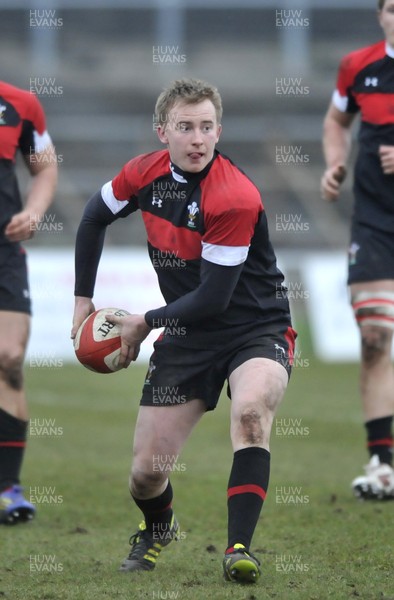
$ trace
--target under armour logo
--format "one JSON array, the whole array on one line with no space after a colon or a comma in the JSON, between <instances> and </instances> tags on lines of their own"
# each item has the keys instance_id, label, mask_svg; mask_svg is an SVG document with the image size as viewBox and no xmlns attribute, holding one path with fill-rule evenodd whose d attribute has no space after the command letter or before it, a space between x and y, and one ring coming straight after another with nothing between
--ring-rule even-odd
<instances>
[{"instance_id":1,"label":"under armour logo","mask_svg":"<svg viewBox=\"0 0 394 600\"><path fill-rule=\"evenodd\" d=\"M376 77L366 77L365 80L365 86L367 87L371 86L372 87L377 87L378 85L378 78Z\"/></svg>"},{"instance_id":2,"label":"under armour logo","mask_svg":"<svg viewBox=\"0 0 394 600\"><path fill-rule=\"evenodd\" d=\"M153 197L152 200L152 205L157 205L160 209L162 206L162 201L163 203L162 199Z\"/></svg>"}]
</instances>

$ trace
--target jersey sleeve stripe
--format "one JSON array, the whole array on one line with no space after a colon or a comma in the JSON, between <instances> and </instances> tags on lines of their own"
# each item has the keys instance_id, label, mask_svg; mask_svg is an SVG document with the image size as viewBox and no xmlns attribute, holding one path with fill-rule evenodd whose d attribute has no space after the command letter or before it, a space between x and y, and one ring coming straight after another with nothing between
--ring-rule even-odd
<instances>
[{"instance_id":1,"label":"jersey sleeve stripe","mask_svg":"<svg viewBox=\"0 0 394 600\"><path fill-rule=\"evenodd\" d=\"M101 195L104 202L114 215L119 212L128 204L128 200L121 201L116 198L113 192L112 181L109 181L102 186L101 191Z\"/></svg>"},{"instance_id":2,"label":"jersey sleeve stripe","mask_svg":"<svg viewBox=\"0 0 394 600\"><path fill-rule=\"evenodd\" d=\"M245 262L248 254L249 246L226 246L211 244L206 242L202 242L202 252L201 256L206 260L213 263L224 266L235 266Z\"/></svg>"},{"instance_id":3,"label":"jersey sleeve stripe","mask_svg":"<svg viewBox=\"0 0 394 600\"><path fill-rule=\"evenodd\" d=\"M338 90L334 90L332 98L332 101L334 105L338 110L342 112L346 112L347 111L348 103L348 97L346 96L341 96L341 95Z\"/></svg>"},{"instance_id":4,"label":"jersey sleeve stripe","mask_svg":"<svg viewBox=\"0 0 394 600\"><path fill-rule=\"evenodd\" d=\"M34 153L37 153L42 152L52 144L52 141L50 136L47 130L46 130L41 134L40 134L35 130L33 131L34 149Z\"/></svg>"}]
</instances>

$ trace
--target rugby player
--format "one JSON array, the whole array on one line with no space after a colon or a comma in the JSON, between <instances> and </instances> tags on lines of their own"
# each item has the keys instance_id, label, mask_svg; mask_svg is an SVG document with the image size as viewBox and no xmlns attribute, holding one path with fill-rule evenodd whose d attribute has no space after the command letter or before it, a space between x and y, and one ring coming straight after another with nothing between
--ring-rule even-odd
<instances>
[{"instance_id":1,"label":"rugby player","mask_svg":"<svg viewBox=\"0 0 394 600\"><path fill-rule=\"evenodd\" d=\"M222 102L217 89L206 82L194 79L182 79L172 83L158 98L155 110L158 138L167 148L133 158L89 200L77 233L75 304L72 338L85 317L94 310L93 294L106 226L140 209L146 230L148 249L166 304L141 314L107 318L122 327L122 363L125 368L137 358L141 343L152 329L165 328L155 343L143 389L135 431L130 490L133 499L143 514L143 521L131 541L131 550L120 569L127 572L153 569L162 548L179 535L179 526L172 509L173 492L168 475L173 457L178 456L191 431L205 412L214 409L225 381L231 398L231 438L234 454L228 486L228 540L223 562L225 580L254 583L260 575L260 563L250 550L251 541L267 491L270 466L269 438L273 418L288 383L296 334L292 328L286 291L268 235L267 219L258 189L230 160L215 149L221 133Z\"/></svg>"},{"instance_id":2,"label":"rugby player","mask_svg":"<svg viewBox=\"0 0 394 600\"><path fill-rule=\"evenodd\" d=\"M370 461L365 468L365 474L353 480L352 487L356 496L366 499L394 499L394 472L392 466L394 395L394 376L391 355L394 321L394 0L378 0L378 19L385 36L384 40L346 55L341 61L336 87L324 121L323 144L326 167L321 183L322 196L329 201L336 201L346 172L351 145L351 130L356 114L360 112L361 122L358 140L358 154L354 175L354 194L355 202L352 221L348 263L348 280L352 307L361 335L361 355L360 388Z\"/></svg>"},{"instance_id":3,"label":"rugby player","mask_svg":"<svg viewBox=\"0 0 394 600\"><path fill-rule=\"evenodd\" d=\"M43 108L35 95L0 80L0 201L1 205L0 244L0 464L0 524L13 524L29 520L34 517L35 507L24 498L19 478L26 444L28 421L28 412L23 380L22 368L29 335L31 309L30 303L25 251L21 243L31 238L53 199L57 180L57 164L53 146L47 130ZM18 150L22 153L31 177L31 185L23 206L15 172L15 160Z\"/></svg>"}]
</instances>

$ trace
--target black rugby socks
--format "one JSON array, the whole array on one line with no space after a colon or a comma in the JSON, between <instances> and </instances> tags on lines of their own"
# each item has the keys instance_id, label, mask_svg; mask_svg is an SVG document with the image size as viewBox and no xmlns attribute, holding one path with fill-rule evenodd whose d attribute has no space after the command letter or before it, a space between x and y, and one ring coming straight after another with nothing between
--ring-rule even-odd
<instances>
[{"instance_id":1,"label":"black rugby socks","mask_svg":"<svg viewBox=\"0 0 394 600\"><path fill-rule=\"evenodd\" d=\"M165 539L169 532L170 525L173 512L172 507L173 491L170 481L168 481L168 485L162 494L157 497L145 500L136 498L133 496L134 501L143 513L145 520L147 531L152 534L153 538L160 542L160 538Z\"/></svg>"},{"instance_id":2,"label":"black rugby socks","mask_svg":"<svg viewBox=\"0 0 394 600\"><path fill-rule=\"evenodd\" d=\"M241 543L248 549L265 499L268 486L270 467L270 454L267 450L257 447L249 447L235 452L229 480L227 495L228 499L228 547L227 552L231 552L234 544Z\"/></svg>"},{"instance_id":3,"label":"black rugby socks","mask_svg":"<svg viewBox=\"0 0 394 600\"><path fill-rule=\"evenodd\" d=\"M0 409L0 493L15 484L19 484L19 479L26 443L28 422L16 418L4 410Z\"/></svg>"},{"instance_id":4,"label":"black rugby socks","mask_svg":"<svg viewBox=\"0 0 394 600\"><path fill-rule=\"evenodd\" d=\"M372 420L365 423L368 441L367 444L370 456L377 455L381 463L386 463L392 466L393 450L393 441L392 430L393 416L390 416Z\"/></svg>"}]
</instances>

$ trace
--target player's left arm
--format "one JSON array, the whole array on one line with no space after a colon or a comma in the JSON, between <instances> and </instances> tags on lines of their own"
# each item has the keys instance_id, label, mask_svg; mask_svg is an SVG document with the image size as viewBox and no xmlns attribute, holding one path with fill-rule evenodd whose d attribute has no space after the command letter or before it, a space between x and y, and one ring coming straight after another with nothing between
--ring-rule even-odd
<instances>
[{"instance_id":1,"label":"player's left arm","mask_svg":"<svg viewBox=\"0 0 394 600\"><path fill-rule=\"evenodd\" d=\"M137 358L141 343L153 328L160 328L172 325L181 326L197 322L217 315L225 311L229 304L243 268L244 263L233 266L224 266L201 259L200 283L197 288L163 307L149 311L144 315L131 315L120 317L113 315L107 315L108 322L121 325L122 344L120 364L126 367Z\"/></svg>"},{"instance_id":2,"label":"player's left arm","mask_svg":"<svg viewBox=\"0 0 394 600\"><path fill-rule=\"evenodd\" d=\"M145 321L150 327L159 328L175 322L180 326L193 323L219 315L227 309L243 268L244 261L236 265L224 266L201 258L200 283L198 287L175 301L163 307L148 311L145 315Z\"/></svg>"}]
</instances>

